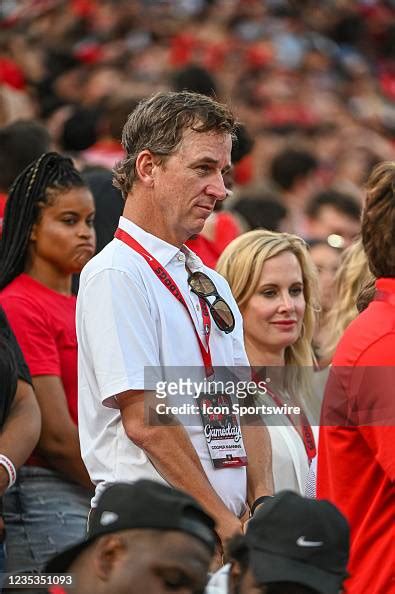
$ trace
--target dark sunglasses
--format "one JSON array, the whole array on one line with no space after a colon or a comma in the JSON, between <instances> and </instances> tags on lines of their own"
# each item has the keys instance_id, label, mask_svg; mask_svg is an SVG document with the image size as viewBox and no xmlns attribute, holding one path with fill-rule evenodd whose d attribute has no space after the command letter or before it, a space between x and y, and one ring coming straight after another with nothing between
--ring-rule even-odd
<instances>
[{"instance_id":1,"label":"dark sunglasses","mask_svg":"<svg viewBox=\"0 0 395 594\"><path fill-rule=\"evenodd\" d=\"M226 333L231 333L235 326L235 320L232 312L230 308L223 298L219 294L212 280L203 272L193 272L188 279L188 283L194 293L206 302L210 310L211 315L215 323L220 330ZM212 304L208 299L211 295L216 297L215 301Z\"/></svg>"}]
</instances>

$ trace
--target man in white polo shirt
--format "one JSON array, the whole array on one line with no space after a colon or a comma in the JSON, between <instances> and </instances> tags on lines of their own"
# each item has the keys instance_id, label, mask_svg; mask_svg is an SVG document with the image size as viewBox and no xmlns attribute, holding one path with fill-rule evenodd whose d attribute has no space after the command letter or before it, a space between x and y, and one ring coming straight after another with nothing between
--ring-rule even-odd
<instances>
[{"instance_id":1,"label":"man in white polo shirt","mask_svg":"<svg viewBox=\"0 0 395 594\"><path fill-rule=\"evenodd\" d=\"M264 427L245 427L242 435L233 415L226 427L198 415L194 423L173 422L171 426L145 422L147 391L154 388L147 383L146 369L160 369L166 378L168 369L187 368L194 380L212 377L212 367L249 365L244 349L241 317L226 281L214 271L204 266L199 258L183 244L190 238L200 232L218 200L224 200L227 194L222 176L229 170L234 120L227 108L204 96L182 91L178 93L160 93L140 103L128 119L122 135L126 156L115 171L115 179L125 198L125 208L114 240L86 266L81 276L77 310L77 329L79 345L79 424L82 455L92 480L97 486L93 506L104 485L118 480L131 481L147 478L165 482L189 492L210 512L217 522L217 532L222 541L242 529L240 518L257 499L272 492L270 440ZM198 400L191 396L185 402L197 406Z\"/></svg>"}]
</instances>

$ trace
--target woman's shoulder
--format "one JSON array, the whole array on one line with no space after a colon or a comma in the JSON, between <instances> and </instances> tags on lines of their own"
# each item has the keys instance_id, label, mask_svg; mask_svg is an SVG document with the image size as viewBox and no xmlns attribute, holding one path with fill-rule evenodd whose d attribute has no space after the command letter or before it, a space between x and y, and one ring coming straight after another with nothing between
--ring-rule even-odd
<instances>
[{"instance_id":1,"label":"woman's shoulder","mask_svg":"<svg viewBox=\"0 0 395 594\"><path fill-rule=\"evenodd\" d=\"M74 320L75 314L75 305L76 301L74 296L68 297L47 288L25 274L22 274L17 277L0 292L0 305L3 309L10 324L14 331L32 328L49 328L61 326L67 321Z\"/></svg>"},{"instance_id":2,"label":"woman's shoulder","mask_svg":"<svg viewBox=\"0 0 395 594\"><path fill-rule=\"evenodd\" d=\"M6 303L16 300L20 303L28 303L31 307L40 309L43 311L49 311L48 305L52 306L58 303L63 309L67 309L67 303L70 308L75 308L76 297L74 295L66 296L48 287L25 273L22 273L10 282L0 293L0 303Z\"/></svg>"},{"instance_id":3,"label":"woman's shoulder","mask_svg":"<svg viewBox=\"0 0 395 594\"><path fill-rule=\"evenodd\" d=\"M28 276L24 274L18 276L9 283L5 288L1 290L0 295L0 302L4 307L5 311L9 303L17 302L21 302L25 301L30 303L35 301L34 297L34 293L29 290L29 286L26 282L24 277Z\"/></svg>"}]
</instances>

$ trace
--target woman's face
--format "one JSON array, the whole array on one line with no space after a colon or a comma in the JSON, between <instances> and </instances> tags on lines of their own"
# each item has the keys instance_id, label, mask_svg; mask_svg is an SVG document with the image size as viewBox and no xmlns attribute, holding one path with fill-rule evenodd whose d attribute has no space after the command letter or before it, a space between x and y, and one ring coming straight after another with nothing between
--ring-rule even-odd
<instances>
[{"instance_id":1,"label":"woman's face","mask_svg":"<svg viewBox=\"0 0 395 594\"><path fill-rule=\"evenodd\" d=\"M265 261L256 290L244 309L243 314L245 336L247 344L251 342L263 351L282 352L286 347L295 343L300 336L306 304L303 291L303 282L302 271L297 257L291 251L286 251Z\"/></svg>"},{"instance_id":2,"label":"woman's face","mask_svg":"<svg viewBox=\"0 0 395 594\"><path fill-rule=\"evenodd\" d=\"M54 269L58 272L66 274L79 273L93 255L95 250L96 240L94 228L94 204L91 192L86 187L76 187L59 194L51 204L42 208L40 219L33 227L30 239L30 257L36 267L42 264L44 270Z\"/></svg>"},{"instance_id":3,"label":"woman's face","mask_svg":"<svg viewBox=\"0 0 395 594\"><path fill-rule=\"evenodd\" d=\"M335 296L335 284L336 274L340 264L341 254L337 249L324 244L318 244L311 247L310 250L311 257L317 269L320 295L320 304L323 312L328 311L333 307Z\"/></svg>"}]
</instances>

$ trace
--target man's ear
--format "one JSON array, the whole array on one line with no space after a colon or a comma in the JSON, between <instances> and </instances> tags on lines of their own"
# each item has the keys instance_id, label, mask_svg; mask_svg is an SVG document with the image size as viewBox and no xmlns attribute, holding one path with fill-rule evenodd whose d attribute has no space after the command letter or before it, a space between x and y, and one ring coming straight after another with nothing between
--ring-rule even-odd
<instances>
[{"instance_id":1,"label":"man's ear","mask_svg":"<svg viewBox=\"0 0 395 594\"><path fill-rule=\"evenodd\" d=\"M102 581L108 581L113 571L125 553L125 541L117 534L110 534L110 535L99 538L96 544L94 554L94 559L93 561L96 574Z\"/></svg>"},{"instance_id":2,"label":"man's ear","mask_svg":"<svg viewBox=\"0 0 395 594\"><path fill-rule=\"evenodd\" d=\"M147 148L138 154L136 161L135 167L138 178L145 186L149 187L153 187L154 181L153 170L156 164L156 158Z\"/></svg>"}]
</instances>

